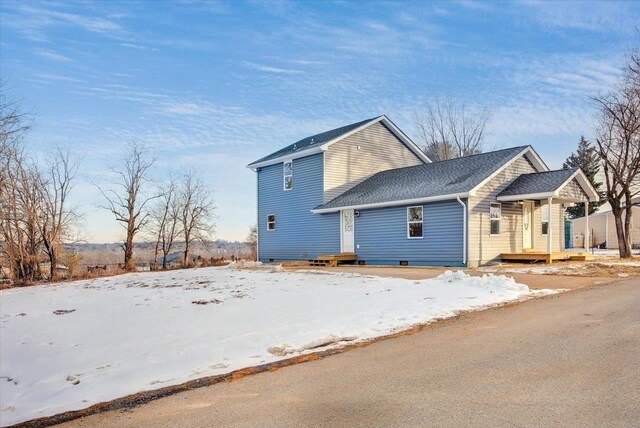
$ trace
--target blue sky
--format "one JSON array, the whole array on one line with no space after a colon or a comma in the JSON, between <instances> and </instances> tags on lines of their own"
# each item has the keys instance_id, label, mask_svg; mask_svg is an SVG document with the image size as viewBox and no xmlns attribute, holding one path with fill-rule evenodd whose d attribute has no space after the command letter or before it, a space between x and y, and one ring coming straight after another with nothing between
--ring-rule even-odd
<instances>
[{"instance_id":1,"label":"blue sky","mask_svg":"<svg viewBox=\"0 0 640 428\"><path fill-rule=\"evenodd\" d=\"M145 142L156 154L156 177L188 167L199 171L214 191L217 207L217 238L244 239L250 224L255 222L255 175L244 165L308 135L385 113L409 135L414 135L413 116L421 104L435 97L451 97L476 108L489 107L494 111L487 143L498 148L531 143L551 167L561 167L562 161L574 149L581 134L592 136L594 109L588 97L605 91L617 81L626 48L639 45L640 5L630 2L364 2L299 2L277 1L233 2L160 1L48 2L2 0L0 4L0 73L11 93L23 99L23 107L34 115L36 125L28 137L29 148L38 156L58 145L69 147L82 162L73 200L84 214L89 242L113 242L123 235L111 216L97 207L98 193L91 183L105 179L128 142L135 138Z\"/></svg>"}]
</instances>

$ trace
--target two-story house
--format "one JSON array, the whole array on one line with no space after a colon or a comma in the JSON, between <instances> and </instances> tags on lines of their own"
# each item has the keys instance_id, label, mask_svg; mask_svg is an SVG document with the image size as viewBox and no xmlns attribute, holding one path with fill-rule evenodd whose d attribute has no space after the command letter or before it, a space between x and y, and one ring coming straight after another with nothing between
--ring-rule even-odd
<instances>
[{"instance_id":1,"label":"two-story house","mask_svg":"<svg viewBox=\"0 0 640 428\"><path fill-rule=\"evenodd\" d=\"M580 169L551 171L531 146L516 147L446 161L432 162L417 145L384 115L304 138L247 166L257 172L258 190L258 256L260 261L271 262L314 259L321 255L348 253L360 264L379 265L475 266L500 258L501 254L534 251L550 254L564 250L564 207L568 204L595 200L599 197Z\"/></svg>"}]
</instances>

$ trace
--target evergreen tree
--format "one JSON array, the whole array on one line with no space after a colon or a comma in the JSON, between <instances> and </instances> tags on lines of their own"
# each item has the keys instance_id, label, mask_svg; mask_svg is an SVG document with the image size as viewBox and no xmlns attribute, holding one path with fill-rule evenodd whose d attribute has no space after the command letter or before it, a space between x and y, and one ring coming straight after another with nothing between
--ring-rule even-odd
<instances>
[{"instance_id":1,"label":"evergreen tree","mask_svg":"<svg viewBox=\"0 0 640 428\"><path fill-rule=\"evenodd\" d=\"M589 214L596 212L601 205L607 201L604 193L601 189L603 182L596 182L596 175L600 168L600 159L595 147L587 140L581 136L576 152L572 153L566 160L563 165L563 169L576 168L581 168L586 176L600 196L599 202L590 202L589 207ZM577 218L585 216L584 204L580 203L573 207L566 208L567 213L570 218Z\"/></svg>"}]
</instances>

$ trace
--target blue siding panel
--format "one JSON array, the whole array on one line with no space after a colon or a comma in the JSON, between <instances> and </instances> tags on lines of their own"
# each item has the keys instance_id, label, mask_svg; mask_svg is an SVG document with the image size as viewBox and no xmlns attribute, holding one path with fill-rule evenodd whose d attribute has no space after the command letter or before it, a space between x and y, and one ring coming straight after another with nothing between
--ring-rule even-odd
<instances>
[{"instance_id":1,"label":"blue siding panel","mask_svg":"<svg viewBox=\"0 0 640 428\"><path fill-rule=\"evenodd\" d=\"M283 191L283 163L261 168L258 172L258 214L259 256L261 261L267 262L271 259L278 261L311 259L321 254L334 254L340 252L340 220L339 213L325 214L313 214L310 210L323 202L323 153L295 159L293 163L293 190ZM276 231L267 231L267 218L269 214L276 214Z\"/></svg>"},{"instance_id":2,"label":"blue siding panel","mask_svg":"<svg viewBox=\"0 0 640 428\"><path fill-rule=\"evenodd\" d=\"M463 208L456 200L424 204L424 208L423 239L407 239L407 206L390 207L375 209L361 210L355 222L355 235L356 253L359 260L364 260L368 265L375 264L383 264L398 265L400 261L407 261L409 265L430 265L463 266Z\"/></svg>"}]
</instances>

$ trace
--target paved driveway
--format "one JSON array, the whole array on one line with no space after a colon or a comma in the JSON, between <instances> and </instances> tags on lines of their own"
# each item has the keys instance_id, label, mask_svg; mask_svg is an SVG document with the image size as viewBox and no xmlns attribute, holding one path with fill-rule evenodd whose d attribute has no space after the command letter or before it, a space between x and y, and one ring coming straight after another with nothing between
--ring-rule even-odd
<instances>
[{"instance_id":1,"label":"paved driveway","mask_svg":"<svg viewBox=\"0 0 640 428\"><path fill-rule=\"evenodd\" d=\"M163 427L186 426L298 427L309 426L612 426L640 426L640 280L635 278L612 284L589 287L559 295L492 310L468 314L414 334L383 341L321 360L167 397L132 410L103 413L71 422L67 426L144 426Z\"/></svg>"}]
</instances>

